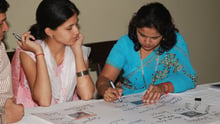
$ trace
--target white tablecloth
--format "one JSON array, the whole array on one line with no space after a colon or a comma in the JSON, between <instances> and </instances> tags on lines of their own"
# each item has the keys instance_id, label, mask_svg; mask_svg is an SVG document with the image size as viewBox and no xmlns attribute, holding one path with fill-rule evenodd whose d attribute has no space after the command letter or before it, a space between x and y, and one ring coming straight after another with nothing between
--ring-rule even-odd
<instances>
[{"instance_id":1,"label":"white tablecloth","mask_svg":"<svg viewBox=\"0 0 220 124\"><path fill-rule=\"evenodd\" d=\"M171 94L170 92L167 96L162 96L160 100L157 104L146 105L141 103L141 98L144 93L135 94L128 96L122 96L122 103L118 101L112 103L108 103L102 100L79 101L52 105L49 107L40 107L25 109L25 115L22 120L17 123L20 124L52 124L56 123L81 124L102 124L100 123L115 124L177 124L175 123L184 124L220 124L220 89L214 89L210 88L209 83L204 85L198 85L195 89L189 90L183 93ZM201 98L201 101L195 101L195 98Z\"/></svg>"}]
</instances>

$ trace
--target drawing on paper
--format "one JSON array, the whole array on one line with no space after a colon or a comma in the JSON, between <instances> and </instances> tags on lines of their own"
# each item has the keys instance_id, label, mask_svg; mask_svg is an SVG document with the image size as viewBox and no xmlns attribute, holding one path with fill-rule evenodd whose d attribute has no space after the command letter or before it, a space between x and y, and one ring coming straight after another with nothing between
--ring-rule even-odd
<instances>
[{"instance_id":1,"label":"drawing on paper","mask_svg":"<svg viewBox=\"0 0 220 124\"><path fill-rule=\"evenodd\" d=\"M193 118L194 117L198 117L206 114L205 112L205 114L200 112L192 111L188 111L180 114L183 115L187 117Z\"/></svg>"},{"instance_id":2,"label":"drawing on paper","mask_svg":"<svg viewBox=\"0 0 220 124\"><path fill-rule=\"evenodd\" d=\"M79 112L68 114L68 116L74 118L72 119L76 120L89 117L94 116L97 114L92 114L85 112L79 111L81 112Z\"/></svg>"}]
</instances>

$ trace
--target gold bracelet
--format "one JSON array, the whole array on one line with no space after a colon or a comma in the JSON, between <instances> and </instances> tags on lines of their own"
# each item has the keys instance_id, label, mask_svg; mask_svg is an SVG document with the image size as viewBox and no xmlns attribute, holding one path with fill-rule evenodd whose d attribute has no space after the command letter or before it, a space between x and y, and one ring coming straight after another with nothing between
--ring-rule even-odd
<instances>
[{"instance_id":1,"label":"gold bracelet","mask_svg":"<svg viewBox=\"0 0 220 124\"><path fill-rule=\"evenodd\" d=\"M76 75L78 77L84 76L89 74L89 71L87 70L83 70L85 71L77 72Z\"/></svg>"}]
</instances>

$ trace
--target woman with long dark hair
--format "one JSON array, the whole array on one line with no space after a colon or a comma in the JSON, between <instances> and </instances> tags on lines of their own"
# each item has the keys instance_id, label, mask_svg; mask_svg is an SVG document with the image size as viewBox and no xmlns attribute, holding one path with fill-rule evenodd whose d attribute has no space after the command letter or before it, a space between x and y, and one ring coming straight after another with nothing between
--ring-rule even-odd
<instances>
[{"instance_id":1,"label":"woman with long dark hair","mask_svg":"<svg viewBox=\"0 0 220 124\"><path fill-rule=\"evenodd\" d=\"M173 93L182 92L195 87L197 80L197 75L191 65L188 50L187 45L182 36L178 31L173 22L172 23L172 18L167 8L160 3L156 3L158 2L144 5L135 13L130 22L128 34L121 37L114 46L111 51L108 57L105 65L98 79L97 84L98 93L104 97L105 101L112 102L118 99L123 95L125 95L137 93L144 92L144 96L142 98L142 103L153 103L157 102L162 95L169 93ZM120 84L119 82L118 88L114 89L109 83L110 80L115 81L119 74L121 70L123 70L123 76L124 81Z\"/></svg>"},{"instance_id":2,"label":"woman with long dark hair","mask_svg":"<svg viewBox=\"0 0 220 124\"><path fill-rule=\"evenodd\" d=\"M29 32L24 33L21 38L21 43L18 40L19 48L17 48L15 56L12 61L13 91L17 99L17 103L22 103L25 108L37 106L49 106L50 104L54 104L72 101L78 98L84 100L88 100L92 98L94 91L94 85L88 71L88 56L91 49L82 45L84 38L80 32L78 26L78 20L79 10L70 0L43 0L37 8L36 17L36 23L31 27Z\"/></svg>"}]
</instances>

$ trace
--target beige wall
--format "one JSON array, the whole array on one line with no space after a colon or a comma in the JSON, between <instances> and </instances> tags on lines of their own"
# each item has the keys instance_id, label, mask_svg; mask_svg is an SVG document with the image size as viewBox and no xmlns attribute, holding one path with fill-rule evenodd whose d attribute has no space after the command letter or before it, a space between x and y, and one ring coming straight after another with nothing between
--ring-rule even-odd
<instances>
[{"instance_id":1,"label":"beige wall","mask_svg":"<svg viewBox=\"0 0 220 124\"><path fill-rule=\"evenodd\" d=\"M170 11L173 16L175 24L183 35L188 45L191 57L191 62L195 69L198 73L199 79L199 83L204 83L220 81L220 56L219 58L220 48L219 50L220 42L219 38L220 32L220 6L220 0L157 0L165 4ZM127 32L128 23L133 13L142 5L150 1L156 1L154 0L72 0L77 5L81 12L80 18L81 32L86 36L85 43L119 39L118 38ZM24 32L34 23L35 15L35 10L38 4L42 0L8 0L11 6L8 12L8 21L10 25L10 30L8 31L6 41L10 50L17 46L16 41L12 36L12 32L16 32L20 34Z\"/></svg>"}]
</instances>

